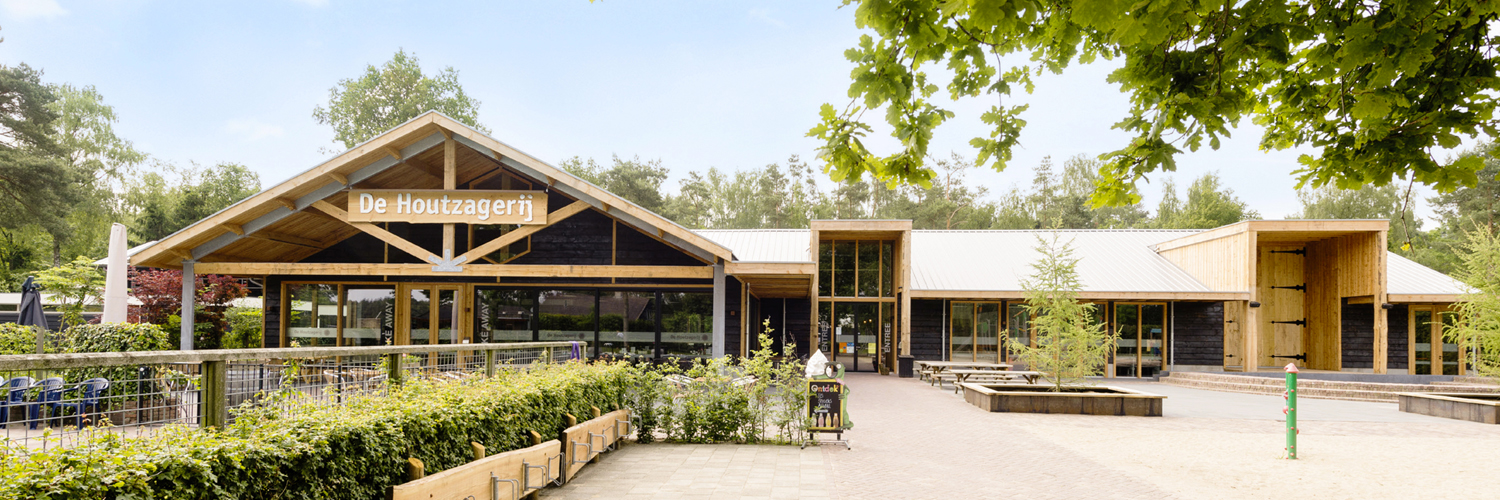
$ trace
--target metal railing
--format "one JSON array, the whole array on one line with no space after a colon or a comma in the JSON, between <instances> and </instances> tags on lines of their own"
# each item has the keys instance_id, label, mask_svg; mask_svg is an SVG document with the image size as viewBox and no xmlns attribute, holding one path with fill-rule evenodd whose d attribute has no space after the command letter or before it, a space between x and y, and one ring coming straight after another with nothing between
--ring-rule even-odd
<instances>
[{"instance_id":1,"label":"metal railing","mask_svg":"<svg viewBox=\"0 0 1500 500\"><path fill-rule=\"evenodd\" d=\"M89 432L114 432L128 437L147 436L174 425L218 427L232 423L232 408L282 408L314 404L338 405L354 395L382 394L392 385L415 379L460 380L477 375L493 376L497 370L522 369L532 364L567 360L588 349L580 343L566 342L505 343L293 348L18 355L0 355L0 427L4 434L0 453L24 453L77 443Z\"/></svg>"}]
</instances>

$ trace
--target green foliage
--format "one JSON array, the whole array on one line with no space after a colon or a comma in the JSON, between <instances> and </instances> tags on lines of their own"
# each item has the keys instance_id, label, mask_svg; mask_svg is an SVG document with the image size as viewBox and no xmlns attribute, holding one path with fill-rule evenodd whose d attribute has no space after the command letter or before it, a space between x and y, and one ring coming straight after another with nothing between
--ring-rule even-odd
<instances>
[{"instance_id":1,"label":"green foliage","mask_svg":"<svg viewBox=\"0 0 1500 500\"><path fill-rule=\"evenodd\" d=\"M662 166L660 160L642 161L638 158L623 161L617 156L612 157L612 165L607 169L592 159L584 160L576 156L562 162L559 166L569 172L604 189L609 192L627 199L654 213L665 214L667 197L662 192L662 186L668 176L669 170Z\"/></svg>"},{"instance_id":2,"label":"green foliage","mask_svg":"<svg viewBox=\"0 0 1500 500\"><path fill-rule=\"evenodd\" d=\"M684 370L675 360L659 366L637 365L631 375L631 388L625 395L627 405L638 419L638 440L650 443L659 437L676 442L699 443L737 442L746 443L796 443L805 428L805 415L807 396L803 364L799 361L777 360L769 347L764 347L747 358L722 357L710 359L697 359ZM760 345L771 346L769 321L760 337Z\"/></svg>"},{"instance_id":3,"label":"green foliage","mask_svg":"<svg viewBox=\"0 0 1500 500\"><path fill-rule=\"evenodd\" d=\"M50 343L55 345L55 352L63 353L129 352L138 351L156 351L173 349L168 334L156 325L131 323L110 323L106 324L79 324L49 337ZM63 370L62 375L67 383L75 383L98 377L117 382L110 386L106 394L113 397L134 395L141 390L137 384L121 383L117 381L141 379L141 373L137 367L127 366L95 367Z\"/></svg>"},{"instance_id":4,"label":"green foliage","mask_svg":"<svg viewBox=\"0 0 1500 500\"><path fill-rule=\"evenodd\" d=\"M48 105L59 117L53 124L53 135L77 182L70 185L78 201L67 214L67 230L62 232L51 231L53 258L59 261L65 256L82 255L102 255L106 253L109 229L112 222L123 220L126 216L115 195L134 174L134 167L145 160L146 156L135 149L131 142L117 136L112 129L118 119L113 108L104 103L102 95L92 86L77 87L65 84L52 87L59 99Z\"/></svg>"},{"instance_id":5,"label":"green foliage","mask_svg":"<svg viewBox=\"0 0 1500 500\"><path fill-rule=\"evenodd\" d=\"M38 226L50 234L66 234L69 230L65 216L78 201L73 185L77 181L64 156L64 152L52 134L54 123L60 118L52 105L58 98L54 90L41 82L41 72L24 64L12 67L0 65L0 229L17 229L29 226Z\"/></svg>"},{"instance_id":6,"label":"green foliage","mask_svg":"<svg viewBox=\"0 0 1500 500\"><path fill-rule=\"evenodd\" d=\"M47 269L39 272L36 280L43 290L58 300L58 310L62 312L64 328L83 324L84 320L82 314L87 304L102 305L104 282L104 275L89 258L80 256L68 264Z\"/></svg>"},{"instance_id":7,"label":"green foliage","mask_svg":"<svg viewBox=\"0 0 1500 500\"><path fill-rule=\"evenodd\" d=\"M143 173L129 185L121 196L131 211L131 241L141 243L164 238L177 231L260 191L260 180L257 173L242 165L231 163L222 163L209 167L201 167L195 164L184 168L166 164L157 164L153 170Z\"/></svg>"},{"instance_id":8,"label":"green foliage","mask_svg":"<svg viewBox=\"0 0 1500 500\"><path fill-rule=\"evenodd\" d=\"M1095 304L1080 303L1077 296L1081 286L1076 268L1078 260L1073 254L1070 242L1062 242L1055 232L1050 241L1038 236L1037 250L1043 256L1032 265L1034 273L1022 283L1026 302L1024 306L1036 332L1036 347L1005 340L1012 359L1018 359L1032 370L1044 373L1055 385L1053 390L1062 390L1063 386L1082 383L1085 377L1100 374L1116 344L1116 334L1094 319Z\"/></svg>"},{"instance_id":9,"label":"green foliage","mask_svg":"<svg viewBox=\"0 0 1500 500\"><path fill-rule=\"evenodd\" d=\"M1459 256L1461 264L1455 276L1470 289L1455 306L1457 314L1453 326L1444 329L1444 335L1448 340L1464 347L1468 361L1478 375L1500 378L1500 236L1493 232L1477 229L1465 234L1465 241Z\"/></svg>"},{"instance_id":10,"label":"green foliage","mask_svg":"<svg viewBox=\"0 0 1500 500\"><path fill-rule=\"evenodd\" d=\"M0 355L37 354L37 332L33 327L20 325L16 323L5 322L0 324ZM44 352L49 353L56 352L55 338L52 334L45 337L48 341L44 347Z\"/></svg>"},{"instance_id":11,"label":"green foliage","mask_svg":"<svg viewBox=\"0 0 1500 500\"><path fill-rule=\"evenodd\" d=\"M335 140L350 149L431 109L488 134L488 129L478 124L478 110L480 102L468 96L458 82L458 74L451 66L430 77L422 73L418 58L401 50L380 67L367 66L365 73L356 79L345 79L329 90L329 101L327 107L319 106L314 109L313 116L319 123L331 125L335 132Z\"/></svg>"},{"instance_id":12,"label":"green foliage","mask_svg":"<svg viewBox=\"0 0 1500 500\"><path fill-rule=\"evenodd\" d=\"M1261 148L1317 147L1317 155L1303 155L1298 176L1304 185L1349 188L1407 177L1445 192L1473 183L1481 163L1468 157L1442 163L1432 156L1433 149L1456 147L1462 136L1496 135L1497 35L1488 28L1497 18L1497 4L1473 0L1355 4L1287 0L1267 2L1191 2L1128 4L1109 1L1019 3L929 0L844 0L843 5L856 5L855 24L866 33L844 54L852 64L847 105L822 104L818 124L807 133L822 142L819 154L835 182L871 174L880 181L928 186L934 174L924 163L933 133L955 114L930 102L941 89L953 100L990 95L1001 100L980 116L990 132L969 142L980 152L976 163L1003 170L1018 142L1026 106L1004 102L1017 87L1031 93L1035 76L1103 58L1123 60L1108 79L1130 96L1131 108L1113 127L1134 135L1128 144L1101 156L1105 164L1092 202L1113 205L1138 203L1137 183L1152 172L1175 170L1175 156L1207 145L1213 148L1247 117L1264 129ZM864 121L866 113L882 117L901 147L887 155L876 154L863 141L874 129ZM926 72L937 65L947 85Z\"/></svg>"},{"instance_id":13,"label":"green foliage","mask_svg":"<svg viewBox=\"0 0 1500 500\"><path fill-rule=\"evenodd\" d=\"M236 409L237 421L222 432L203 431L181 426L167 427L148 439L130 439L109 432L85 433L73 446L34 451L29 455L0 455L0 498L62 499L66 498L245 499L383 499L392 485L404 482L406 458L419 458L430 474L466 463L472 458L469 442L478 442L495 453L529 446L528 430L552 437L562 429L562 414L588 415L591 407L613 409L621 406L632 369L624 365L570 363L534 368L526 372L504 370L493 379L471 378L462 383L430 383L417 381L392 388L390 395L346 394L343 406L289 399L277 401L278 408Z\"/></svg>"},{"instance_id":14,"label":"green foliage","mask_svg":"<svg viewBox=\"0 0 1500 500\"><path fill-rule=\"evenodd\" d=\"M1259 213L1248 208L1248 204L1238 199L1231 189L1223 187L1217 173L1207 173L1194 181L1187 191L1187 201L1184 205L1177 196L1175 186L1170 179L1164 182L1164 194L1152 224L1159 228L1186 229L1209 229L1242 221L1261 218Z\"/></svg>"},{"instance_id":15,"label":"green foliage","mask_svg":"<svg viewBox=\"0 0 1500 500\"><path fill-rule=\"evenodd\" d=\"M227 349L242 348L260 348L262 344L263 313L261 309L256 307L230 307L225 314L229 330L222 336L222 347Z\"/></svg>"}]
</instances>

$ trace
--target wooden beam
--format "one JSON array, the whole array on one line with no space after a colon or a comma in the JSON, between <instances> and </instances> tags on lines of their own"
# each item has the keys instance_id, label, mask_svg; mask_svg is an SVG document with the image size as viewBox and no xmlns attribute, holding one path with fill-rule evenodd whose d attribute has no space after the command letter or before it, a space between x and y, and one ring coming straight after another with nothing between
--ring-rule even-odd
<instances>
[{"instance_id":1,"label":"wooden beam","mask_svg":"<svg viewBox=\"0 0 1500 500\"><path fill-rule=\"evenodd\" d=\"M193 260L192 254L190 250L177 248L173 248L168 251L173 255L180 258L182 260Z\"/></svg>"},{"instance_id":2,"label":"wooden beam","mask_svg":"<svg viewBox=\"0 0 1500 500\"><path fill-rule=\"evenodd\" d=\"M1193 301L1210 301L1247 300L1249 292L1131 292L1086 291L1077 293L1080 300L1118 300L1141 301L1164 300ZM923 299L956 299L1021 300L1025 298L1021 290L995 291L973 290L912 290L909 294L912 298Z\"/></svg>"},{"instance_id":3,"label":"wooden beam","mask_svg":"<svg viewBox=\"0 0 1500 500\"><path fill-rule=\"evenodd\" d=\"M589 204L580 200L548 214L548 225L526 225L505 234L481 245L473 248L464 254L465 262L476 262L482 257L520 240L525 237L589 208Z\"/></svg>"},{"instance_id":4,"label":"wooden beam","mask_svg":"<svg viewBox=\"0 0 1500 500\"><path fill-rule=\"evenodd\" d=\"M725 273L731 275L811 275L817 273L817 264L812 262L730 262L726 264Z\"/></svg>"},{"instance_id":5,"label":"wooden beam","mask_svg":"<svg viewBox=\"0 0 1500 500\"><path fill-rule=\"evenodd\" d=\"M1454 303L1459 301L1462 295L1454 294L1402 294L1392 293L1387 295L1387 302L1392 303Z\"/></svg>"},{"instance_id":6,"label":"wooden beam","mask_svg":"<svg viewBox=\"0 0 1500 500\"><path fill-rule=\"evenodd\" d=\"M320 249L324 248L328 245L320 241L286 234L268 231L261 231L248 234L246 237L260 240L309 248Z\"/></svg>"},{"instance_id":7,"label":"wooden beam","mask_svg":"<svg viewBox=\"0 0 1500 500\"><path fill-rule=\"evenodd\" d=\"M568 278L606 278L713 279L712 266L618 266L596 265L505 265L465 263L461 272L433 272L431 264L357 264L214 262L195 264L195 270L200 274L264 275L396 276L462 276Z\"/></svg>"},{"instance_id":8,"label":"wooden beam","mask_svg":"<svg viewBox=\"0 0 1500 500\"><path fill-rule=\"evenodd\" d=\"M349 186L349 181L346 175L336 172L327 172L327 177L345 186Z\"/></svg>"},{"instance_id":9,"label":"wooden beam","mask_svg":"<svg viewBox=\"0 0 1500 500\"><path fill-rule=\"evenodd\" d=\"M220 226L230 232L240 236L244 236L245 232L244 228L238 224L229 223L225 223Z\"/></svg>"},{"instance_id":10,"label":"wooden beam","mask_svg":"<svg viewBox=\"0 0 1500 500\"><path fill-rule=\"evenodd\" d=\"M389 244L404 251L417 258L425 261L432 253L418 245L393 234L375 224L362 222L347 222L347 212L323 200L318 200L311 205L334 218L340 220Z\"/></svg>"},{"instance_id":11,"label":"wooden beam","mask_svg":"<svg viewBox=\"0 0 1500 500\"><path fill-rule=\"evenodd\" d=\"M287 198L277 198L274 200L289 210L294 211L298 211L298 208L294 200Z\"/></svg>"},{"instance_id":12,"label":"wooden beam","mask_svg":"<svg viewBox=\"0 0 1500 500\"><path fill-rule=\"evenodd\" d=\"M383 147L383 151L390 155L393 159L397 160L398 162L404 160L399 149L392 145L387 145Z\"/></svg>"}]
</instances>

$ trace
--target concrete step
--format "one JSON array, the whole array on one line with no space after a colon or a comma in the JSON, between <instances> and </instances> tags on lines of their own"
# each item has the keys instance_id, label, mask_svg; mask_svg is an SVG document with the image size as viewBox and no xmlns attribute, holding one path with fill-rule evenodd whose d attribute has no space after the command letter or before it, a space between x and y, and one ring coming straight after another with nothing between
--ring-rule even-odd
<instances>
[{"instance_id":1,"label":"concrete step","mask_svg":"<svg viewBox=\"0 0 1500 500\"><path fill-rule=\"evenodd\" d=\"M1444 392L1500 394L1500 386L1446 383L1420 384L1401 384L1300 379L1298 383L1300 397L1359 401L1396 402L1398 392ZM1280 395L1285 391L1284 378L1251 376L1203 372L1175 372L1162 378L1162 382L1180 386L1222 391Z\"/></svg>"}]
</instances>

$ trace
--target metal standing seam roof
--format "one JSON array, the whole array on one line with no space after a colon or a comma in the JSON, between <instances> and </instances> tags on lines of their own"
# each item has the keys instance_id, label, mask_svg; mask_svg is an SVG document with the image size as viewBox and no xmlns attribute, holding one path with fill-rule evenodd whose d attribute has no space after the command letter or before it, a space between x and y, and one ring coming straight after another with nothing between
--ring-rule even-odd
<instances>
[{"instance_id":1,"label":"metal standing seam roof","mask_svg":"<svg viewBox=\"0 0 1500 500\"><path fill-rule=\"evenodd\" d=\"M1465 294L1465 288L1460 282L1442 273L1412 261L1392 252L1388 252L1387 259L1387 294Z\"/></svg>"},{"instance_id":2,"label":"metal standing seam roof","mask_svg":"<svg viewBox=\"0 0 1500 500\"><path fill-rule=\"evenodd\" d=\"M1041 256L1035 250L1038 236L1047 237L1051 230L913 230L912 277L913 290L979 291L1021 291L1020 281L1033 273L1031 265ZM1057 231L1065 241L1072 241L1084 292L1203 292L1243 290L1212 290L1150 248L1154 245L1200 232L1196 230L1063 230ZM740 262L813 262L809 249L810 234L808 229L748 229L744 230L695 230L697 234L731 249ZM1463 294L1463 285L1448 276L1393 253L1388 253L1388 294Z\"/></svg>"},{"instance_id":3,"label":"metal standing seam roof","mask_svg":"<svg viewBox=\"0 0 1500 500\"><path fill-rule=\"evenodd\" d=\"M743 230L694 230L697 234L731 250L739 262L792 262L805 263L813 261L809 251L810 237L810 229L745 229Z\"/></svg>"},{"instance_id":4,"label":"metal standing seam roof","mask_svg":"<svg viewBox=\"0 0 1500 500\"><path fill-rule=\"evenodd\" d=\"M911 276L913 290L984 291L1017 291L1022 289L1021 282L1033 273L1032 264L1040 258L1038 237L1049 238L1055 231L1063 242L1071 242L1083 291L1098 292L1215 292L1151 249L1151 245L1194 234L1199 231L1183 230L936 230L912 232Z\"/></svg>"}]
</instances>

